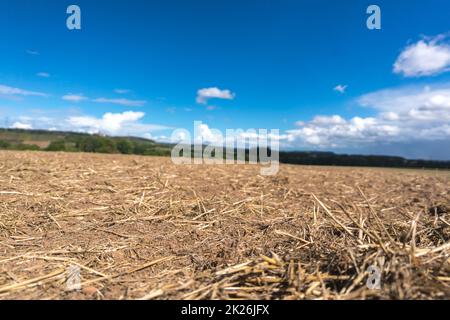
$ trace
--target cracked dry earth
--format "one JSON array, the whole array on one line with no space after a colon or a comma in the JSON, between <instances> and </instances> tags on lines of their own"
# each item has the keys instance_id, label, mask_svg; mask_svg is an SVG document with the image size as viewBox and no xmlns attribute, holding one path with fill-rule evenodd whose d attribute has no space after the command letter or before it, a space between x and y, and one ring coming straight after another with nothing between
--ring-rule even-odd
<instances>
[{"instance_id":1,"label":"cracked dry earth","mask_svg":"<svg viewBox=\"0 0 450 320\"><path fill-rule=\"evenodd\" d=\"M281 165L277 176L261 176L258 165L205 166L174 165L168 158L72 153L14 152L0 151L0 299L390 299L450 299L450 175L448 171L322 167ZM369 266L376 266L381 288L370 289L367 285ZM79 286L69 287L74 280L72 270L79 270Z\"/></svg>"}]
</instances>

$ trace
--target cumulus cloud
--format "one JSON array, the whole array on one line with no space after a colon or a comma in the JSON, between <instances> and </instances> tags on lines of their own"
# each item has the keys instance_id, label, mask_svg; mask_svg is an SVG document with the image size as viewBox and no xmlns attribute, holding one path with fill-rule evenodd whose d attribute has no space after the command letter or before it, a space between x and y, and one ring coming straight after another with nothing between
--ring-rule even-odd
<instances>
[{"instance_id":1,"label":"cumulus cloud","mask_svg":"<svg viewBox=\"0 0 450 320\"><path fill-rule=\"evenodd\" d=\"M196 102L200 104L207 104L209 99L219 99L232 100L235 98L235 94L233 93L229 90L222 90L216 87L213 87L209 88L205 88L198 90L197 95Z\"/></svg>"},{"instance_id":2,"label":"cumulus cloud","mask_svg":"<svg viewBox=\"0 0 450 320\"><path fill-rule=\"evenodd\" d=\"M76 103L89 99L82 94L67 94L62 97L63 100Z\"/></svg>"},{"instance_id":3,"label":"cumulus cloud","mask_svg":"<svg viewBox=\"0 0 450 320\"><path fill-rule=\"evenodd\" d=\"M140 121L144 118L145 113L141 112L127 111L122 113L110 113L112 112L105 113L101 118L90 116L73 116L65 120L65 128L70 128L71 130L92 133L101 133L111 135L123 135L144 136L150 132L170 129L170 127L160 125L143 123Z\"/></svg>"},{"instance_id":4,"label":"cumulus cloud","mask_svg":"<svg viewBox=\"0 0 450 320\"><path fill-rule=\"evenodd\" d=\"M316 116L311 122L312 124L321 125L334 125L343 124L346 122L341 116L337 115L332 115L334 116Z\"/></svg>"},{"instance_id":5,"label":"cumulus cloud","mask_svg":"<svg viewBox=\"0 0 450 320\"><path fill-rule=\"evenodd\" d=\"M59 117L52 117L52 115L44 116L34 116L24 115L8 119L12 125L7 125L11 128L30 129L39 129L55 131L63 131L80 132L94 134L104 134L114 136L132 136L145 137L154 132L169 130L173 128L167 126L156 124L146 123L143 121L145 113L141 112L128 111L119 113L108 112L99 117L88 115L75 115Z\"/></svg>"},{"instance_id":6,"label":"cumulus cloud","mask_svg":"<svg viewBox=\"0 0 450 320\"><path fill-rule=\"evenodd\" d=\"M333 90L342 94L344 94L345 93L347 88L348 88L348 85L342 85L341 84L337 85L337 86L333 88Z\"/></svg>"},{"instance_id":7,"label":"cumulus cloud","mask_svg":"<svg viewBox=\"0 0 450 320\"><path fill-rule=\"evenodd\" d=\"M371 117L364 118L358 117L354 117L348 120L343 119L339 116L336 115L328 117L324 116L317 117L312 120L301 125L300 128L288 131L287 140L296 142L304 146L312 146L324 148L348 147L355 143L369 143L378 141L380 139L385 139L391 137L397 137L399 133L399 127L393 124L384 123L377 118ZM338 121L335 119L341 119Z\"/></svg>"},{"instance_id":8,"label":"cumulus cloud","mask_svg":"<svg viewBox=\"0 0 450 320\"><path fill-rule=\"evenodd\" d=\"M135 122L143 118L146 115L142 112L138 112L129 111L121 113L106 113L100 118L93 117L87 116L78 116L70 117L68 121L72 127L78 128L82 128L89 132L96 133L101 132L112 133L116 133L124 129L124 127L135 124Z\"/></svg>"},{"instance_id":9,"label":"cumulus cloud","mask_svg":"<svg viewBox=\"0 0 450 320\"><path fill-rule=\"evenodd\" d=\"M416 141L447 141L450 137L450 84L443 84L433 87L428 86L422 87L417 86L383 90L367 94L356 100L359 105L370 108L376 111L375 115L370 117L355 117L346 119L338 115L326 116L317 116L309 121L301 121L297 122L298 129L288 130L286 140L287 142L297 146L328 148L345 148L357 146L373 146L388 143L412 143Z\"/></svg>"},{"instance_id":10,"label":"cumulus cloud","mask_svg":"<svg viewBox=\"0 0 450 320\"><path fill-rule=\"evenodd\" d=\"M0 95L11 96L39 96L44 97L48 96L47 94L39 92L26 90L5 85L0 85Z\"/></svg>"},{"instance_id":11,"label":"cumulus cloud","mask_svg":"<svg viewBox=\"0 0 450 320\"><path fill-rule=\"evenodd\" d=\"M98 98L93 100L94 102L101 103L117 104L119 105L131 107L140 107L146 104L146 101L142 100L131 100L122 98L120 99L119 99Z\"/></svg>"},{"instance_id":12,"label":"cumulus cloud","mask_svg":"<svg viewBox=\"0 0 450 320\"><path fill-rule=\"evenodd\" d=\"M201 144L206 143L218 146L232 145L241 148L267 145L268 141L277 142L287 139L289 135L285 134L280 134L279 130L273 129L269 130L261 129L237 129L239 128L232 129L230 128L224 131L210 127L207 123L199 122L198 121L194 123L194 134L191 138L190 132L186 130L177 130L173 132L170 142L175 143L181 142ZM158 140L158 136L154 138Z\"/></svg>"},{"instance_id":13,"label":"cumulus cloud","mask_svg":"<svg viewBox=\"0 0 450 320\"><path fill-rule=\"evenodd\" d=\"M399 115L397 113L393 112L384 112L380 114L380 116L383 120L390 121L394 121L399 120Z\"/></svg>"},{"instance_id":14,"label":"cumulus cloud","mask_svg":"<svg viewBox=\"0 0 450 320\"><path fill-rule=\"evenodd\" d=\"M33 128L32 125L25 123L20 122L17 122L13 123L10 127L10 128L17 129L31 130Z\"/></svg>"},{"instance_id":15,"label":"cumulus cloud","mask_svg":"<svg viewBox=\"0 0 450 320\"><path fill-rule=\"evenodd\" d=\"M201 138L200 142L204 141L206 142L213 143L217 143L219 144L223 142L223 136L221 132L217 130L209 128L208 124L201 123L197 126L197 130L198 136L195 138Z\"/></svg>"},{"instance_id":16,"label":"cumulus cloud","mask_svg":"<svg viewBox=\"0 0 450 320\"><path fill-rule=\"evenodd\" d=\"M394 73L401 74L407 77L416 77L436 75L450 70L450 46L445 35L441 35L431 38L426 38L408 46L401 52L394 65L393 69Z\"/></svg>"},{"instance_id":17,"label":"cumulus cloud","mask_svg":"<svg viewBox=\"0 0 450 320\"><path fill-rule=\"evenodd\" d=\"M450 121L450 83L447 84L440 84L433 87L429 86L413 86L394 89L383 90L367 94L358 99L359 104L363 106L372 108L382 112L383 118L389 117L387 120L416 121L426 120L430 124L434 122Z\"/></svg>"}]
</instances>

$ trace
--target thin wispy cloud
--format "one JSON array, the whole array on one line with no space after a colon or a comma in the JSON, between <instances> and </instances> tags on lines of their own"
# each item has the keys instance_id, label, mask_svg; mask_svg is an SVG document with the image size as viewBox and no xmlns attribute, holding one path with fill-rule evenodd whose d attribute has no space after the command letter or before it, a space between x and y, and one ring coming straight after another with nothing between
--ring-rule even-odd
<instances>
[{"instance_id":1,"label":"thin wispy cloud","mask_svg":"<svg viewBox=\"0 0 450 320\"><path fill-rule=\"evenodd\" d=\"M198 90L197 95L196 102L200 104L207 104L210 99L219 99L232 100L235 98L235 94L230 91L231 90L225 89L227 90L222 90L216 87L213 87L209 88L205 88Z\"/></svg>"},{"instance_id":2,"label":"thin wispy cloud","mask_svg":"<svg viewBox=\"0 0 450 320\"><path fill-rule=\"evenodd\" d=\"M412 77L433 76L450 70L450 47L447 35L438 35L437 37L425 38L404 48L393 66L393 72L408 77Z\"/></svg>"},{"instance_id":3,"label":"thin wispy cloud","mask_svg":"<svg viewBox=\"0 0 450 320\"><path fill-rule=\"evenodd\" d=\"M68 94L63 96L62 98L63 100L72 102L77 103L84 101L89 101L97 103L108 104L113 104L130 107L140 107L145 105L147 101L143 100L133 100L122 98L114 99L113 97L112 99L108 98L100 98L90 99L82 94L81 93L77 94L74 94L70 93Z\"/></svg>"},{"instance_id":4,"label":"thin wispy cloud","mask_svg":"<svg viewBox=\"0 0 450 320\"><path fill-rule=\"evenodd\" d=\"M88 100L89 99L82 94L73 94L69 93L69 94L62 96L62 98L63 100L75 103L77 103Z\"/></svg>"},{"instance_id":5,"label":"thin wispy cloud","mask_svg":"<svg viewBox=\"0 0 450 320\"><path fill-rule=\"evenodd\" d=\"M147 102L148 101L142 100L133 100L121 98L122 99L120 99L99 98L92 100L92 101L97 103L114 104L130 107L140 107L144 106Z\"/></svg>"},{"instance_id":6,"label":"thin wispy cloud","mask_svg":"<svg viewBox=\"0 0 450 320\"><path fill-rule=\"evenodd\" d=\"M0 85L0 95L11 96L36 96L45 97L49 96L45 93L34 91L27 90L19 88L9 86L5 85Z\"/></svg>"},{"instance_id":7,"label":"thin wispy cloud","mask_svg":"<svg viewBox=\"0 0 450 320\"><path fill-rule=\"evenodd\" d=\"M38 77L49 78L50 76L50 74L46 72L39 72L36 74Z\"/></svg>"},{"instance_id":8,"label":"thin wispy cloud","mask_svg":"<svg viewBox=\"0 0 450 320\"><path fill-rule=\"evenodd\" d=\"M114 92L118 94L126 94L131 92L131 90L127 89L115 89Z\"/></svg>"}]
</instances>

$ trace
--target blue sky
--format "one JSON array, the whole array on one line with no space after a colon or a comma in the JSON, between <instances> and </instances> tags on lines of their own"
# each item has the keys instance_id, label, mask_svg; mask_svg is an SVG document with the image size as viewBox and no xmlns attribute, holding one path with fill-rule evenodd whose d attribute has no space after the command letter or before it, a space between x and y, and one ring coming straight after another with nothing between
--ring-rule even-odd
<instances>
[{"instance_id":1,"label":"blue sky","mask_svg":"<svg viewBox=\"0 0 450 320\"><path fill-rule=\"evenodd\" d=\"M280 143L283 148L290 149L401 155L415 158L450 159L450 69L449 22L450 2L443 0L347 1L253 0L147 0L45 1L1 0L0 8L0 125L6 127L58 129L104 133L114 135L136 135L167 141L175 127L192 130L194 120L201 120L209 128L255 128L280 129ZM382 30L369 30L366 26L366 7L376 3L381 9ZM81 8L81 30L68 31L66 8L74 3Z\"/></svg>"}]
</instances>

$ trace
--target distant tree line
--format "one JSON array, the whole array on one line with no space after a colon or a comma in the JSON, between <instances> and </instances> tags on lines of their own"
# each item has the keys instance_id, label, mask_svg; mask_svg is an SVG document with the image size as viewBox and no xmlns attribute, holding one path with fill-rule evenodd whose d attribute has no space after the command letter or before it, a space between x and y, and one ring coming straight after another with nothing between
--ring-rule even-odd
<instances>
[{"instance_id":1,"label":"distant tree line","mask_svg":"<svg viewBox=\"0 0 450 320\"><path fill-rule=\"evenodd\" d=\"M26 144L22 143L16 144L18 143L12 143L8 141L6 141L0 140L0 149L7 150L20 150L24 151L28 150L35 151L41 150L39 146L32 144Z\"/></svg>"},{"instance_id":2,"label":"distant tree line","mask_svg":"<svg viewBox=\"0 0 450 320\"><path fill-rule=\"evenodd\" d=\"M423 168L450 169L450 161L414 160L409 160L401 157L393 156L371 155L358 155L336 154L331 152L283 151L279 151L279 159L280 163L301 165L342 166L369 167L415 168ZM272 152L269 148L261 151L257 148L255 153L255 149L240 149L241 153L244 151L245 159L248 162L250 158L250 150L253 150L253 154L257 155L257 162L265 162L272 158ZM225 148L222 150L223 158L238 160L238 151L236 148L232 153L227 155ZM192 157L196 156L193 144L190 148ZM213 158L216 153L212 152ZM181 151L180 156L184 156ZM206 149L204 145L202 150ZM260 156L263 155L263 160ZM189 150L189 145L187 149Z\"/></svg>"},{"instance_id":3,"label":"distant tree line","mask_svg":"<svg viewBox=\"0 0 450 320\"><path fill-rule=\"evenodd\" d=\"M171 146L157 143L151 140L128 137L108 137L97 135L87 135L69 134L61 138L51 141L47 148L42 148L37 145L14 141L13 142L0 140L0 149L9 150L35 150L61 152L84 152L101 153L124 154L149 155L156 156L169 156L171 153Z\"/></svg>"},{"instance_id":4,"label":"distant tree line","mask_svg":"<svg viewBox=\"0 0 450 320\"><path fill-rule=\"evenodd\" d=\"M40 130L0 129L0 149L7 150L34 150L64 152L81 152L127 154L155 156L170 156L173 146L172 144L158 143L152 140L134 137L112 137L97 135L91 135L83 133L59 132L52 132ZM295 151L291 152L281 151L278 156L281 163L291 164L312 165L345 166L385 167L402 168L425 168L450 169L450 161L410 160L400 157L388 156L336 154L331 152L305 152ZM257 151L258 156L257 161L265 162L265 159L260 159L259 154L266 155L271 159L272 153L269 149L262 152ZM31 141L45 141L49 143L47 147L43 148L29 142ZM250 154L250 149L245 149L245 160L249 162ZM229 157L236 159L239 150L235 149ZM191 146L191 157L195 156L194 151L194 146ZM224 148L222 156L227 157L226 152Z\"/></svg>"},{"instance_id":5,"label":"distant tree line","mask_svg":"<svg viewBox=\"0 0 450 320\"><path fill-rule=\"evenodd\" d=\"M45 151L67 151L101 153L113 153L142 155L165 156L170 156L170 148L164 145L160 145L150 140L135 138L123 138L107 137L95 135L85 136L79 137L71 136L67 137L63 140L52 141Z\"/></svg>"},{"instance_id":6,"label":"distant tree line","mask_svg":"<svg viewBox=\"0 0 450 320\"><path fill-rule=\"evenodd\" d=\"M344 166L386 167L401 168L425 168L450 169L450 161L415 160L409 160L401 157L389 156L365 155L355 155L337 154L330 152L280 152L280 162L288 164L317 165Z\"/></svg>"}]
</instances>

